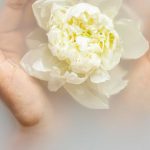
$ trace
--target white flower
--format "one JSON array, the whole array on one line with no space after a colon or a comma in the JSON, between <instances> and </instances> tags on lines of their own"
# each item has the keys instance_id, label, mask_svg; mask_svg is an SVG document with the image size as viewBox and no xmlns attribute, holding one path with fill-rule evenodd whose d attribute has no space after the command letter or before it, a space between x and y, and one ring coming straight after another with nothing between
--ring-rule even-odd
<instances>
[{"instance_id":1,"label":"white flower","mask_svg":"<svg viewBox=\"0 0 150 150\"><path fill-rule=\"evenodd\" d=\"M117 15L121 6L121 0L113 0L95 1L85 0L89 3L81 3L77 0L37 0L33 5L33 10L39 27L28 36L27 43L30 50L23 58L21 63L24 69L31 75L42 80L48 81L48 87L50 91L57 91L59 88L64 87L72 97L78 101L78 102L87 107L97 109L102 108L100 109L108 108L108 98L124 89L128 81L123 79L127 73L118 65L121 59L136 59L142 56L148 49L148 43L145 39L140 31L139 24L131 19L119 18L117 21Z\"/></svg>"}]
</instances>

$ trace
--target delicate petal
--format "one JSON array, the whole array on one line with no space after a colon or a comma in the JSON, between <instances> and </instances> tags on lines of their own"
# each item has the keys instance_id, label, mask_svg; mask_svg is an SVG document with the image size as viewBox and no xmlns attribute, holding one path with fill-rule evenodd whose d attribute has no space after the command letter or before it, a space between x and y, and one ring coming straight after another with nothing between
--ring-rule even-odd
<instances>
[{"instance_id":1,"label":"delicate petal","mask_svg":"<svg viewBox=\"0 0 150 150\"><path fill-rule=\"evenodd\" d=\"M52 44L54 44L62 42L61 40L63 39L60 37L61 31L62 30L60 30L56 28L57 29L53 28L47 33L47 34L49 42Z\"/></svg>"},{"instance_id":2,"label":"delicate petal","mask_svg":"<svg viewBox=\"0 0 150 150\"><path fill-rule=\"evenodd\" d=\"M140 18L134 10L126 4L124 3L121 7L119 13L115 19L118 20L122 18L130 19L135 21L140 24L141 24L141 19Z\"/></svg>"},{"instance_id":3,"label":"delicate petal","mask_svg":"<svg viewBox=\"0 0 150 150\"><path fill-rule=\"evenodd\" d=\"M102 58L102 64L101 65L102 69L107 70L111 70L118 64L119 64L122 53L122 49L120 48L121 49L116 49L114 52L110 51L105 54Z\"/></svg>"},{"instance_id":4,"label":"delicate petal","mask_svg":"<svg viewBox=\"0 0 150 150\"><path fill-rule=\"evenodd\" d=\"M67 7L65 6L64 8L63 5L59 5L55 3L52 5L51 14L48 24L50 30L51 29L51 25L55 23L56 24L59 26L60 24L64 24L66 20L64 19L66 19L66 15Z\"/></svg>"},{"instance_id":5,"label":"delicate petal","mask_svg":"<svg viewBox=\"0 0 150 150\"><path fill-rule=\"evenodd\" d=\"M95 5L100 7L100 10L108 16L112 18L114 18L118 13L120 9L122 2L122 0L85 0L90 3L95 4Z\"/></svg>"},{"instance_id":6,"label":"delicate petal","mask_svg":"<svg viewBox=\"0 0 150 150\"><path fill-rule=\"evenodd\" d=\"M149 43L148 42L144 37L140 31L139 26L139 24L137 24L134 22L130 20L126 19L123 19L117 22L116 23L116 28L119 34L120 34L120 38L122 38L123 45L124 49L123 58L128 59L136 59L140 57L146 53L149 47Z\"/></svg>"},{"instance_id":7,"label":"delicate petal","mask_svg":"<svg viewBox=\"0 0 150 150\"><path fill-rule=\"evenodd\" d=\"M102 11L103 12L110 17L114 18L118 13L122 4L122 0L103 0L100 4L100 6L99 6Z\"/></svg>"},{"instance_id":8,"label":"delicate petal","mask_svg":"<svg viewBox=\"0 0 150 150\"><path fill-rule=\"evenodd\" d=\"M60 68L54 67L50 70L52 71L49 73L48 88L49 90L55 92L62 87L65 83L64 77L61 76L61 71L58 69Z\"/></svg>"},{"instance_id":9,"label":"delicate petal","mask_svg":"<svg viewBox=\"0 0 150 150\"><path fill-rule=\"evenodd\" d=\"M97 83L101 83L106 81L110 79L110 75L108 74L109 73L103 70L99 70L101 69L97 70L90 76L90 78L91 82L99 84Z\"/></svg>"},{"instance_id":10,"label":"delicate petal","mask_svg":"<svg viewBox=\"0 0 150 150\"><path fill-rule=\"evenodd\" d=\"M88 44L90 41L90 39L86 37L82 36L78 36L76 39L76 41L79 46L81 51L85 51L86 52L88 48Z\"/></svg>"},{"instance_id":11,"label":"delicate petal","mask_svg":"<svg viewBox=\"0 0 150 150\"><path fill-rule=\"evenodd\" d=\"M66 77L66 81L67 83L76 84L80 84L84 82L87 78L86 76L84 77L79 77L76 73L72 72L71 73L67 72L64 74L65 79Z\"/></svg>"},{"instance_id":12,"label":"delicate petal","mask_svg":"<svg viewBox=\"0 0 150 150\"><path fill-rule=\"evenodd\" d=\"M48 74L50 71L52 66L54 66L58 64L58 61L52 56L51 55L48 49L46 44L42 44L44 45L40 45L37 49L31 50L22 58L21 64L24 69L32 76L36 77L42 80L46 80L46 82L49 78L49 75Z\"/></svg>"},{"instance_id":13,"label":"delicate petal","mask_svg":"<svg viewBox=\"0 0 150 150\"><path fill-rule=\"evenodd\" d=\"M33 11L37 21L38 25L45 30L48 30L48 23L51 13L52 4L55 3L63 3L67 1L68 0L37 0L33 5Z\"/></svg>"},{"instance_id":14,"label":"delicate petal","mask_svg":"<svg viewBox=\"0 0 150 150\"><path fill-rule=\"evenodd\" d=\"M42 46L38 48L39 49L29 51L22 59L21 64L22 66L25 70L26 71L32 76L36 77L42 80L48 80L48 76L47 73L49 70L48 66L47 65L45 66L44 64L47 64L43 61L47 61L45 53L47 54L48 53L46 49L44 49L46 48ZM37 71L35 68L35 67L39 69Z\"/></svg>"},{"instance_id":15,"label":"delicate petal","mask_svg":"<svg viewBox=\"0 0 150 150\"><path fill-rule=\"evenodd\" d=\"M49 18L50 18L51 10L52 0L45 0L47 1L42 0L38 0L33 4L32 8L33 6L33 11L37 21L38 25L42 28L46 30L47 30L47 26Z\"/></svg>"},{"instance_id":16,"label":"delicate petal","mask_svg":"<svg viewBox=\"0 0 150 150\"><path fill-rule=\"evenodd\" d=\"M108 16L113 18L114 17L117 15L120 9L122 2L122 0L103 0L100 4L99 6L103 13L104 13Z\"/></svg>"},{"instance_id":17,"label":"delicate petal","mask_svg":"<svg viewBox=\"0 0 150 150\"><path fill-rule=\"evenodd\" d=\"M81 14L82 13L86 11L87 12L91 15L99 13L98 14L100 13L100 9L99 11L98 7L91 5L87 3L80 3L76 5L71 7L68 11L67 14L67 18L71 18L72 16L77 17L79 17Z\"/></svg>"},{"instance_id":18,"label":"delicate petal","mask_svg":"<svg viewBox=\"0 0 150 150\"><path fill-rule=\"evenodd\" d=\"M70 85L68 84L64 86L64 87L71 96L78 102L82 105L88 108L95 109L108 109L109 107L108 101L106 97L98 91L95 88L94 90L89 86L87 84L75 85Z\"/></svg>"},{"instance_id":19,"label":"delicate petal","mask_svg":"<svg viewBox=\"0 0 150 150\"><path fill-rule=\"evenodd\" d=\"M92 54L91 57L87 58L80 55L76 55L78 56L76 58L75 56L71 64L71 67L74 72L81 73L85 74L94 69L99 67L100 65L100 59L98 59L98 56L94 54Z\"/></svg>"},{"instance_id":20,"label":"delicate petal","mask_svg":"<svg viewBox=\"0 0 150 150\"><path fill-rule=\"evenodd\" d=\"M127 73L127 72L120 67L117 67L111 71L110 74L111 78L110 80L105 82L106 83L99 84L99 87L102 91L107 97L111 97L110 96L118 93L122 90L127 86L128 81L123 79Z\"/></svg>"},{"instance_id":21,"label":"delicate petal","mask_svg":"<svg viewBox=\"0 0 150 150\"><path fill-rule=\"evenodd\" d=\"M47 41L46 33L42 30L43 29L37 28L33 31L27 36L26 43L29 49L37 49L35 48L40 47L38 46L42 44L40 43L47 43L48 39Z\"/></svg>"},{"instance_id":22,"label":"delicate petal","mask_svg":"<svg viewBox=\"0 0 150 150\"><path fill-rule=\"evenodd\" d=\"M87 78L88 77L80 77L75 73L73 72L69 73L68 71L63 74L62 73L60 69L56 67L53 67L50 72L49 74L49 78L48 87L50 91L56 91L60 88L66 83L76 84L80 84L84 82Z\"/></svg>"}]
</instances>

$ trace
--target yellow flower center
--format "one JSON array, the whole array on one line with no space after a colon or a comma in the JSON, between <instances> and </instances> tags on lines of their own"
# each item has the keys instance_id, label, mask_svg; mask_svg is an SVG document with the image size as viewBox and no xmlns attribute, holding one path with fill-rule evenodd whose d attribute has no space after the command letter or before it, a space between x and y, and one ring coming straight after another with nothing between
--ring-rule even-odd
<instances>
[{"instance_id":1,"label":"yellow flower center","mask_svg":"<svg viewBox=\"0 0 150 150\"><path fill-rule=\"evenodd\" d=\"M112 20L105 15L101 14L100 12L95 14L91 14L86 11L81 12L78 16L71 16L67 17L67 8L66 11L59 9L58 10L54 12L51 18L50 23L49 42L49 46L51 50L53 55L57 57L60 60L66 61L69 66L70 70L72 70L77 73L87 73L91 72L91 71L99 68L103 62L104 56L105 58L108 53L109 57L114 57L110 53L111 50L112 52L116 50L119 42L119 37L117 33L114 29L113 23ZM63 14L61 17L59 17L61 13ZM63 16L64 15L64 18L60 18Z\"/></svg>"},{"instance_id":2,"label":"yellow flower center","mask_svg":"<svg viewBox=\"0 0 150 150\"><path fill-rule=\"evenodd\" d=\"M101 50L96 54L101 54L106 51L111 49L112 50L115 48L116 40L114 39L118 38L116 32L115 32L111 29L110 29L102 24L101 25L98 21L98 18L94 18L89 14L87 12L83 12L78 18L73 16L67 22L69 26L67 26L67 31L69 39L73 42L75 42L76 47L80 52L80 48L78 44L76 43L77 37L81 36L82 37L89 38L90 40L89 42L93 44L97 44ZM77 28L79 29L75 31L69 30L70 25L71 26L75 27L73 28Z\"/></svg>"}]
</instances>

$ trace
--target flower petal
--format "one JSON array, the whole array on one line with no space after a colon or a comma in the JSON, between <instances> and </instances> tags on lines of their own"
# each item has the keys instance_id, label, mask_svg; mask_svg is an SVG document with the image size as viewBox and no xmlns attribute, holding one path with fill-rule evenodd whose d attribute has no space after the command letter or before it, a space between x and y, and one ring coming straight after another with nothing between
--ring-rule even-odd
<instances>
[{"instance_id":1,"label":"flower petal","mask_svg":"<svg viewBox=\"0 0 150 150\"><path fill-rule=\"evenodd\" d=\"M79 77L76 73L72 72L71 73L67 71L63 74L62 71L63 70L61 70L57 67L52 67L52 68L49 74L49 78L48 87L50 91L56 91L60 88L66 83L75 84L75 85L83 83L87 78L88 77Z\"/></svg>"},{"instance_id":2,"label":"flower petal","mask_svg":"<svg viewBox=\"0 0 150 150\"><path fill-rule=\"evenodd\" d=\"M124 3L121 7L119 13L116 17L116 20L118 20L122 18L131 19L139 23L140 24L141 24L141 20L137 13L136 14L135 9L134 11L131 7Z\"/></svg>"},{"instance_id":3,"label":"flower petal","mask_svg":"<svg viewBox=\"0 0 150 150\"><path fill-rule=\"evenodd\" d=\"M110 80L105 82L106 83L99 84L99 87L102 91L107 97L111 97L110 96L118 93L122 90L127 86L128 81L123 79L127 73L126 71L121 68L122 67L117 66L117 67L113 69L110 73L111 78Z\"/></svg>"},{"instance_id":4,"label":"flower petal","mask_svg":"<svg viewBox=\"0 0 150 150\"><path fill-rule=\"evenodd\" d=\"M62 32L61 30L56 28L57 29L53 28L47 33L48 40L50 43L51 44L56 45L56 43L58 43L62 42L62 37L60 36Z\"/></svg>"},{"instance_id":5,"label":"flower petal","mask_svg":"<svg viewBox=\"0 0 150 150\"><path fill-rule=\"evenodd\" d=\"M85 12L85 11L92 15L95 14L100 13L100 9L99 11L98 7L92 5L87 3L78 3L80 4L76 4L76 5L71 7L68 11L67 14L67 18L69 18L73 16L75 17L79 17L81 13Z\"/></svg>"},{"instance_id":6,"label":"flower petal","mask_svg":"<svg viewBox=\"0 0 150 150\"><path fill-rule=\"evenodd\" d=\"M66 81L65 82L64 77L61 76L61 72L59 68L55 67L53 67L50 72L49 74L48 87L49 90L55 92L61 88L65 83Z\"/></svg>"},{"instance_id":7,"label":"flower petal","mask_svg":"<svg viewBox=\"0 0 150 150\"><path fill-rule=\"evenodd\" d=\"M42 0L38 0L32 5L33 9L34 15L36 18L38 25L42 28L46 30L47 30L47 27L48 21L50 17L51 12L52 0L45 0L47 1Z\"/></svg>"},{"instance_id":8,"label":"flower petal","mask_svg":"<svg viewBox=\"0 0 150 150\"><path fill-rule=\"evenodd\" d=\"M91 75L90 78L91 82L96 83L96 84L104 82L110 79L110 77L107 71L101 70L100 69L98 70Z\"/></svg>"},{"instance_id":9,"label":"flower petal","mask_svg":"<svg viewBox=\"0 0 150 150\"><path fill-rule=\"evenodd\" d=\"M47 38L46 33L44 32L45 31L39 28L37 28L33 31L27 36L26 43L29 49L37 49L35 48L40 47L38 46L42 43L46 43L48 41Z\"/></svg>"},{"instance_id":10,"label":"flower petal","mask_svg":"<svg viewBox=\"0 0 150 150\"><path fill-rule=\"evenodd\" d=\"M72 72L71 73L67 71L64 75L65 78L67 83L76 84L80 84L84 82L87 78L86 76L84 77L79 77L76 73Z\"/></svg>"},{"instance_id":11,"label":"flower petal","mask_svg":"<svg viewBox=\"0 0 150 150\"><path fill-rule=\"evenodd\" d=\"M120 48L119 48L114 51L110 51L105 54L102 58L102 62L101 67L105 70L111 70L118 64L119 64L122 53L122 49Z\"/></svg>"},{"instance_id":12,"label":"flower petal","mask_svg":"<svg viewBox=\"0 0 150 150\"><path fill-rule=\"evenodd\" d=\"M136 59L140 57L146 53L149 47L149 43L148 42L144 37L140 31L139 26L139 24L137 24L133 21L128 19L123 19L117 22L116 23L116 29L120 35L120 38L122 38L123 45L124 49L123 58L126 59Z\"/></svg>"},{"instance_id":13,"label":"flower petal","mask_svg":"<svg viewBox=\"0 0 150 150\"><path fill-rule=\"evenodd\" d=\"M97 90L95 88L94 90L89 86L86 84L76 85L72 85L66 84L64 87L69 94L78 102L82 105L88 108L93 109L108 109L109 107L108 101L106 97Z\"/></svg>"},{"instance_id":14,"label":"flower petal","mask_svg":"<svg viewBox=\"0 0 150 150\"><path fill-rule=\"evenodd\" d=\"M51 69L52 65L55 64L56 61L54 57L52 57L48 49L46 44L44 44L40 46L37 49L31 50L23 57L21 61L21 65L25 70L26 71L32 76L39 78L39 79L48 81L49 78L48 73Z\"/></svg>"},{"instance_id":15,"label":"flower petal","mask_svg":"<svg viewBox=\"0 0 150 150\"><path fill-rule=\"evenodd\" d=\"M32 8L33 7L34 16L36 17L37 22L39 26L45 30L46 30L50 29L48 27L48 22L50 18L52 6L53 3L63 3L69 1L67 0L38 0L33 4Z\"/></svg>"},{"instance_id":16,"label":"flower petal","mask_svg":"<svg viewBox=\"0 0 150 150\"><path fill-rule=\"evenodd\" d=\"M100 10L108 16L112 18L114 18L118 13L120 9L122 2L122 0L85 0L88 2L97 5L95 6L99 6Z\"/></svg>"},{"instance_id":17,"label":"flower petal","mask_svg":"<svg viewBox=\"0 0 150 150\"><path fill-rule=\"evenodd\" d=\"M29 51L29 52L25 54L26 55L22 58L21 62L21 66L25 69L25 71L28 73L32 76L36 77L42 80L46 80L47 82L48 78L48 74L47 73L49 70L47 59L47 55L49 55L47 49L45 49L45 46L40 46L39 49Z\"/></svg>"},{"instance_id":18,"label":"flower petal","mask_svg":"<svg viewBox=\"0 0 150 150\"><path fill-rule=\"evenodd\" d=\"M122 0L103 0L100 4L100 8L102 11L103 12L110 17L114 18L118 13L122 4Z\"/></svg>"}]
</instances>

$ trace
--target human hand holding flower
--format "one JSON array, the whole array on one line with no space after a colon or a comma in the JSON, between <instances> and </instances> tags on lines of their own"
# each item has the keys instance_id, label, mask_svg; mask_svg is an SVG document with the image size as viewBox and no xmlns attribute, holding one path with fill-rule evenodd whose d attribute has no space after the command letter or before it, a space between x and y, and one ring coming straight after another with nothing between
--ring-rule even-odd
<instances>
[{"instance_id":1,"label":"human hand holding flower","mask_svg":"<svg viewBox=\"0 0 150 150\"><path fill-rule=\"evenodd\" d=\"M72 41L76 40L75 51L71 51L71 53L66 52L60 47L67 46L69 44L67 34L65 41L60 38L64 38L59 31L60 28L56 28L58 23L62 24L58 20L61 21L61 13L65 11L57 8L57 4L54 8L58 9L58 16L54 17L54 23L47 25L48 18L44 18L46 14L50 15L45 11L51 9L51 1L46 1L45 5L39 5L36 18L42 30L36 29L37 32L31 33L28 42L28 44L33 50L26 55L23 60L25 62L23 65L27 72L31 75L43 80L49 81L49 89L55 91L63 85L71 95L82 104L91 108L108 108L107 97L120 91L126 85L126 81L122 79L125 74L125 72L118 68L111 72L112 67L114 69L119 62L121 57L128 58L137 58L143 55L147 49L147 43L139 31L138 26L132 22L128 22L128 20L121 20L117 23L120 31L124 31L131 32L130 37L128 40L124 54L123 54L121 49L118 49L117 53L110 51L106 51L105 55L102 54L104 46L113 50L113 47L121 46L118 37L119 33L114 30L114 26L111 21L117 13L120 6L119 1L111 1L106 0L106 3L101 3L101 8L109 17L104 15L104 19L102 23L106 23L110 25L109 29L102 28L105 34L111 33L113 41L108 44L104 42L107 38L111 40L110 36L104 36L105 40L100 43L96 41L103 36L100 34L101 28L94 28L87 30L83 30L82 22L83 18L87 15L89 25L93 20L92 15L82 13L80 20L74 19L74 11L72 11L73 15L64 26L70 24L75 25L79 23L83 34L76 35L72 34L71 39ZM19 64L20 60L24 53L26 48L25 41L25 35L35 27L32 14L28 14L29 10L31 10L31 2L27 1L19 1L7 1L4 9L1 13L0 26L0 36L2 40L0 41L1 50L0 61L1 59L0 72L1 80L0 84L1 94L4 97L5 101L10 107L14 114L19 120L22 123L28 125L34 124L39 121L42 115L44 102L47 98L41 88L38 84L37 81L27 75L22 69ZM77 55L83 58L80 60L84 62L74 64L77 58L75 54L79 50L84 50L85 45L81 45L84 40L86 45L86 40L90 41L91 45L85 56L82 52ZM145 43L142 45L137 45L134 53L132 53L132 49L133 39L137 37L136 44ZM86 84L80 85L89 78L90 80L90 86L88 89ZM98 87L94 84L101 83L100 89L103 88L103 92L96 91ZM99 18L99 11L96 6L94 9L90 7L93 12L98 14ZM113 2L117 2L113 5L116 5L115 9L109 9ZM64 65L62 62L65 56L66 63L70 65ZM51 63L57 64L59 66L51 67ZM108 59L111 54L116 59ZM45 46L45 39L50 44ZM53 56L57 57L60 61L56 61ZM45 37L45 31L42 29L46 30L48 37ZM48 49L49 47L53 55L52 57ZM96 36L96 40L91 41L91 39ZM55 30L46 29L50 27L54 28ZM97 55L97 50L100 51L101 54ZM99 55L100 57L103 63L99 62ZM91 31L96 30L95 35ZM70 28L66 27L71 34ZM72 69L65 69L66 66ZM101 68L101 70L95 69L92 68ZM110 82L102 83L105 81L112 81ZM113 77L115 78L112 80L108 80ZM54 48L57 45L58 50ZM80 12L79 9L75 14ZM115 76L117 72L119 76ZM129 30L122 30L127 28ZM42 6L44 9L41 11ZM95 19L94 22L99 20ZM138 74L142 73L137 71ZM90 8L86 10L90 11ZM59 35L59 38L55 35ZM123 37L126 41L126 37ZM30 56L33 51L34 53ZM89 59L89 57L94 59ZM55 16L55 9L54 14Z\"/></svg>"}]
</instances>

